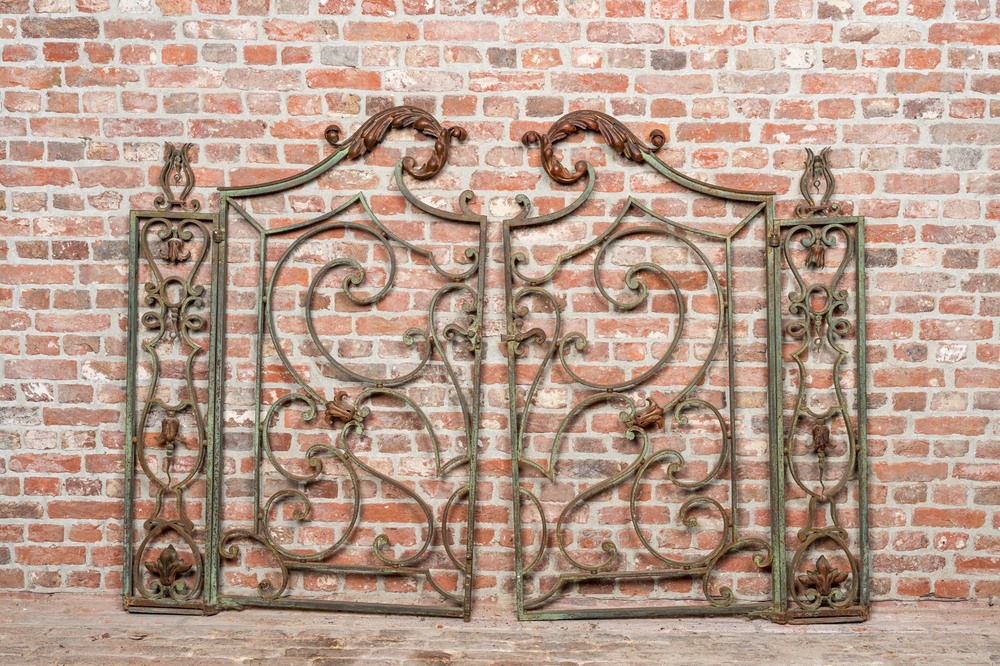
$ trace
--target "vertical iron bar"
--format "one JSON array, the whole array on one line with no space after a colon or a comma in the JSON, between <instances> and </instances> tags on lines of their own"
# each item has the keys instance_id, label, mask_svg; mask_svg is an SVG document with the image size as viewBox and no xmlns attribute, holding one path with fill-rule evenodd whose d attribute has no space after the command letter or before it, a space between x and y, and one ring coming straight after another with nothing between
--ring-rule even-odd
<instances>
[{"instance_id":1,"label":"vertical iron bar","mask_svg":"<svg viewBox=\"0 0 1000 666\"><path fill-rule=\"evenodd\" d=\"M857 391L857 423L859 506L860 598L861 605L866 608L870 605L870 583L871 555L868 542L869 519L868 512L868 495L869 467L867 433L867 390L868 386L866 356L866 289L865 266L865 217L858 217L855 228L856 262L856 285Z\"/></svg>"},{"instance_id":2,"label":"vertical iron bar","mask_svg":"<svg viewBox=\"0 0 1000 666\"><path fill-rule=\"evenodd\" d=\"M226 240L226 225L224 219L227 209L224 202L212 221L211 302L212 312L209 333L209 375L207 429L208 433L206 471L207 494L205 558L206 572L205 604L211 608L217 604L219 584L220 557L217 548L221 524L221 507L224 484L222 480L222 465L224 405L225 359L226 261L229 249Z\"/></svg>"},{"instance_id":3,"label":"vertical iron bar","mask_svg":"<svg viewBox=\"0 0 1000 666\"><path fill-rule=\"evenodd\" d=\"M728 378L729 382L727 400L729 404L729 431L728 435L729 445L730 493L731 529L730 538L735 543L738 534L737 523L738 492L737 473L736 439L735 372L735 353L733 336L734 330L732 292L732 239L727 236L725 244L725 261L726 283L725 302L723 306L726 310ZM724 441L727 436L723 432Z\"/></svg>"},{"instance_id":4,"label":"vertical iron bar","mask_svg":"<svg viewBox=\"0 0 1000 666\"><path fill-rule=\"evenodd\" d=\"M128 247L128 304L127 327L127 378L125 408L125 447L123 540L124 556L122 590L124 606L127 610L132 592L133 549L134 493L136 455L135 446L136 428L135 417L137 382L136 378L138 310L138 212L131 210Z\"/></svg>"},{"instance_id":5,"label":"vertical iron bar","mask_svg":"<svg viewBox=\"0 0 1000 666\"><path fill-rule=\"evenodd\" d=\"M263 351L267 305L261 301L258 308L257 329L256 365L254 391L255 411L254 410L253 454L254 532L259 534L262 529L261 502L261 477L262 425L261 416L262 392ZM260 254L258 259L259 271L258 292L263 298L266 293L266 250L267 236L262 228L260 232L259 250Z\"/></svg>"},{"instance_id":6,"label":"vertical iron bar","mask_svg":"<svg viewBox=\"0 0 1000 666\"><path fill-rule=\"evenodd\" d=\"M519 464L521 453L521 443L518 436L519 427L516 392L516 342L510 338L507 343L507 358L508 368L507 379L510 441L511 453L511 483L513 539L515 558L515 593L516 611L519 619L524 619L524 604L521 511ZM507 336L513 336L515 331L513 323L513 275L507 263L511 256L511 235L509 220L504 220L503 225L503 247L506 330Z\"/></svg>"},{"instance_id":7,"label":"vertical iron bar","mask_svg":"<svg viewBox=\"0 0 1000 666\"><path fill-rule=\"evenodd\" d=\"M786 458L783 431L783 380L781 306L781 276L780 223L774 219L774 203L773 197L768 200L765 239L767 259L767 351L768 373L768 422L769 426L771 534L773 554L772 573L772 593L775 612L780 616L787 612L787 571L785 545L785 470Z\"/></svg>"},{"instance_id":8,"label":"vertical iron bar","mask_svg":"<svg viewBox=\"0 0 1000 666\"><path fill-rule=\"evenodd\" d=\"M481 365L483 345L483 323L485 316L486 260L487 226L484 219L480 224L477 287L476 293L478 314L476 340L473 363L473 382L471 426L467 444L470 468L468 478L469 487L468 498L466 553L466 567L467 571L463 593L463 618L467 623L471 618L471 609L475 578L474 562L476 489L478 466L478 446L481 404Z\"/></svg>"}]
</instances>

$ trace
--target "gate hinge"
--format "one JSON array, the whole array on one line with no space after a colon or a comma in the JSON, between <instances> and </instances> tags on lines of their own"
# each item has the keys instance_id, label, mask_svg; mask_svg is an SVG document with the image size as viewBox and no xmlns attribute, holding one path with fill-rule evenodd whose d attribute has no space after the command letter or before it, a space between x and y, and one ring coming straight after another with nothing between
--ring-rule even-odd
<instances>
[{"instance_id":1,"label":"gate hinge","mask_svg":"<svg viewBox=\"0 0 1000 666\"><path fill-rule=\"evenodd\" d=\"M771 247L780 247L781 241L780 232L773 232L768 237L768 245Z\"/></svg>"}]
</instances>

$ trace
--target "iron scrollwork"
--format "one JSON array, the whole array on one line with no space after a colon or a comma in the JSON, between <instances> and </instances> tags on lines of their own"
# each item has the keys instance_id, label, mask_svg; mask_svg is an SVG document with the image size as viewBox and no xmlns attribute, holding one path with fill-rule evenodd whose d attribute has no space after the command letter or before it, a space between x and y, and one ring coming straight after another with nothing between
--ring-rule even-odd
<instances>
[{"instance_id":1,"label":"iron scrollwork","mask_svg":"<svg viewBox=\"0 0 1000 666\"><path fill-rule=\"evenodd\" d=\"M254 547L262 547L278 570L277 577L260 580L256 597L222 589L219 603L237 606L272 606L468 617L471 609L476 462L479 424L479 396L486 229L484 217L470 209L471 191L458 196L459 212L436 208L414 195L403 174L422 181L432 178L444 168L452 139L465 140L465 129L444 127L427 112L411 107L393 107L367 119L353 135L341 143L339 128L331 126L325 136L336 150L330 158L296 177L252 187L221 189L223 219L231 211L258 236L261 257L277 247L268 277L262 269L257 289L260 301L256 354L261 358L267 342L294 389L267 388L281 395L268 405L261 376L255 379L254 525L225 530L217 545L222 567ZM443 266L432 250L398 232L376 215L364 192L359 192L320 217L274 230L259 222L251 212L254 199L276 195L321 178L342 161L360 158L374 149L391 130L410 128L435 141L422 165L409 155L398 161L393 176L399 192L412 207L440 220L471 226L478 240L461 252L458 269ZM369 308L373 311L395 292L403 269L398 256L409 256L429 269L441 286L430 286L424 325L410 326L397 334L404 348L413 352L406 370L381 374L345 363L323 334L317 304L326 278L343 275L336 294L355 310ZM434 481L455 486L442 504L433 505L421 483L402 482L375 458L358 450L360 438L392 438L392 423L378 423L377 409L388 409L420 424L416 441L428 443ZM323 372L307 373L291 355L285 329L289 316L274 305L289 289L284 276L294 273L298 256L312 248L323 248L327 239L347 234L370 246L382 265L372 266L349 254L331 256L313 269L304 285L303 311L292 328L303 331ZM444 604L301 598L291 582L296 574L338 577L406 578L422 581ZM286 547L274 522L287 504L293 522L304 527L319 521L311 488L338 480L349 505L335 537L318 548ZM438 422L406 388L425 376L436 363L461 412L462 451L449 457L444 454ZM372 484L393 501L390 506L416 514L415 542L398 544L393 531L366 520L366 511L375 503L365 497L365 486ZM293 410L304 425L325 425L332 441L312 444L298 461L278 452L278 429ZM458 552L459 530L449 528L465 503L465 552ZM371 534L366 556L355 542L363 526ZM461 373L452 356L465 353L466 371ZM449 313L446 304L459 304Z\"/></svg>"},{"instance_id":2,"label":"iron scrollwork","mask_svg":"<svg viewBox=\"0 0 1000 666\"><path fill-rule=\"evenodd\" d=\"M740 534L734 518L737 508L734 435L735 403L732 298L732 241L756 218L770 215L770 194L717 188L680 174L653 155L665 142L665 134L654 130L648 147L616 119L599 112L581 111L562 117L546 133L528 132L522 142L541 144L543 169L557 182L568 185L586 179L583 192L569 206L552 214L530 217L528 200L520 198L521 214L504 222L505 286L507 301L507 332L501 341L507 357L513 479L521 500L514 502L514 525L517 608L521 619L545 619L666 616L715 612L761 614L774 609L769 603L737 603L735 591L724 585L715 590L712 581L721 561L739 550L753 551L753 566L764 571L771 565L773 545L769 540ZM590 163L578 160L572 172L561 165L555 153L555 144L575 132L596 132L624 159L649 165L670 182L692 192L746 204L749 210L728 233L706 232L674 221L629 197L618 215L590 240L556 256L547 271L527 272L528 255L514 247L517 231L541 227L567 217L586 203L594 190L596 174ZM574 260L587 256L594 290L620 317L650 305L652 280L665 286L674 308L673 332L649 367L631 377L606 379L587 376L575 360L595 344L582 330L568 330L556 279ZM623 240L647 239L680 247L702 270L718 315L704 325L711 329L709 350L681 389L660 401L659 375L674 358L691 315L682 282L672 271L654 261L639 261L626 268L622 277L627 296L618 296L608 284L607 258ZM563 504L551 530L545 501L535 489L560 481L559 453L574 423L592 417L603 406L617 406L624 440L634 449L629 462L594 484L576 487L575 495ZM650 538L651 526L643 524L644 494L664 483L687 496L676 509L681 529L698 526L697 511L709 511L720 521L719 534L712 547L690 558L667 553ZM702 601L680 606L635 606L555 608L564 592L579 585L613 586L638 581L678 580L685 577L700 584ZM629 535L617 539L597 536L587 539L601 554L571 553L569 524L597 498L621 489L627 501ZM720 440L714 463L693 480L683 451L673 448L654 449L650 440L655 430L682 431L695 414L716 424ZM547 373L559 373L583 398L576 401L555 427L545 460L538 460L529 450L529 437ZM716 361L728 364L729 385L724 407L698 395L704 379ZM627 567L621 539L638 542L653 565L640 569ZM556 560L571 571L542 571L552 540L559 551ZM731 501L727 507L713 497L712 483L725 483ZM522 531L537 523L540 529L531 539L538 551L529 556ZM714 244L722 249L722 266L718 270L706 247ZM549 318L548 330L528 323L530 317ZM647 393L642 408L629 393L639 389ZM635 215L653 222L629 226L624 220ZM533 507L536 518L527 519L521 504ZM531 377L521 397L518 377ZM533 346L538 354L525 359Z\"/></svg>"},{"instance_id":3,"label":"iron scrollwork","mask_svg":"<svg viewBox=\"0 0 1000 666\"><path fill-rule=\"evenodd\" d=\"M204 611L205 561L203 532L209 522L185 496L193 484L205 475L205 462L210 456L208 406L203 399L206 387L196 367L210 354L212 310L206 290L206 274L218 259L214 235L217 228L217 216L198 213L199 203L188 199L195 182L189 159L190 143L179 147L168 144L159 182L164 192L153 202L158 211L132 211L130 236L129 345L128 404L138 406L127 414L124 604L132 610L162 609L171 612ZM147 505L151 507L136 537L134 522ZM139 496L147 492L151 502ZM179 194L171 188L181 186Z\"/></svg>"},{"instance_id":4,"label":"iron scrollwork","mask_svg":"<svg viewBox=\"0 0 1000 666\"><path fill-rule=\"evenodd\" d=\"M788 593L791 603L786 618L789 622L856 621L868 618L867 484L866 387L864 320L864 218L839 216L841 206L830 201L835 182L827 164L828 148L816 155L809 150L800 188L807 202L796 209L799 219L779 221L782 236L781 259L790 279L785 307L790 319L782 326L792 371L783 385L794 397L782 439L787 478L806 503L805 522L796 533L797 543L789 562ZM824 194L817 204L808 193L820 187ZM851 497L857 497L857 508L843 509Z\"/></svg>"},{"instance_id":5,"label":"iron scrollwork","mask_svg":"<svg viewBox=\"0 0 1000 666\"><path fill-rule=\"evenodd\" d=\"M783 622L858 621L868 614L867 477L864 334L864 219L840 215L828 150L808 152L796 220L775 220L773 194L714 186L684 175L656 157L667 136L654 129L647 143L607 113L585 110L565 114L546 131L526 132L521 142L540 149L542 169L575 197L561 211L535 215L523 194L518 214L502 222L505 327L498 339L507 364L516 604L521 619L606 618L741 614ZM219 213L199 212L190 144L168 145L152 211L132 211L130 236L124 598L131 611L197 613L257 606L470 617L471 607L487 262L487 217L472 209L473 192L459 193L454 208L439 207L411 191L412 180L429 182L445 168L453 141L468 135L415 107L392 107L370 117L345 141L335 125L324 133L334 152L308 170L267 184L219 189ZM453 244L447 264L430 246L380 218L364 190L326 205L312 219L270 227L256 217L294 189L333 177L336 165L369 155L396 129L431 139L423 161L404 155L393 169L394 188L413 210L468 229L476 240ZM577 244L540 260L519 238L589 210L598 174L585 159L564 167L556 144L586 133L596 133L622 160L651 168L666 189L740 211L733 226L684 224L629 195L614 218L593 223ZM737 318L746 291L735 291L737 245L760 237L763 251L767 334L767 435L769 538L754 534L739 492L738 462L750 419L737 399ZM233 419L225 394L229 267L256 263L259 273L233 290L254 299L255 332L246 335L255 364L240 390L251 396L243 462L250 489L234 520L225 515L227 478L222 424ZM407 280L422 313L381 338L405 359L370 371L343 359L325 329L332 311L378 311ZM644 361L627 370L590 363L606 342L569 301L578 296L607 310L615 321L651 314L661 318ZM414 603L302 596L308 576L408 581L422 596ZM388 419L408 423L416 452L405 461L429 470L418 482L401 478L376 453ZM742 573L770 575L769 600L744 598L741 588L719 581L740 551ZM619 594L631 586L687 584L683 603L637 605ZM379 497L414 526L411 541L367 516ZM425 378L452 399L454 419L423 403L410 389ZM581 431L599 422L596 461L566 453ZM349 237L372 252L330 251L332 239ZM823 361L833 388L821 393L809 379ZM804 516L786 550L786 515ZM617 511L606 524L591 515L603 501ZM315 528L308 548L288 534ZM234 256L228 227L243 224ZM675 251L673 263L654 258L655 248ZM432 279L415 282L411 268L418 263ZM557 281L571 272L576 285L565 293ZM596 527L578 538L574 526L588 520ZM226 571L249 586L246 594L231 585ZM695 431L704 450L684 445ZM687 534L692 552L672 540ZM619 251L639 246L649 257ZM583 605L565 607L574 592ZM704 543L691 536L706 526ZM299 361L310 354L315 372Z\"/></svg>"}]
</instances>

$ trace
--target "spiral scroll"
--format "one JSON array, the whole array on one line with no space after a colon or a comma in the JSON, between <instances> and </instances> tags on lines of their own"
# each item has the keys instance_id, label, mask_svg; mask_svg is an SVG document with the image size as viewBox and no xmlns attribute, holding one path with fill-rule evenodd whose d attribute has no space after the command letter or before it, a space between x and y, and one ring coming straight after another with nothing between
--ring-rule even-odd
<instances>
[{"instance_id":1,"label":"spiral scroll","mask_svg":"<svg viewBox=\"0 0 1000 666\"><path fill-rule=\"evenodd\" d=\"M412 106L397 106L378 113L366 120L358 130L342 143L339 142L341 131L336 125L329 126L325 133L326 140L339 151L347 149L347 156L352 159L361 157L381 143L391 129L411 128L435 140L432 154L423 165L418 165L412 157L405 157L401 162L402 168L410 175L420 180L429 180L439 173L446 163L452 137L464 142L468 134L463 128L455 126L445 128L430 114L423 110Z\"/></svg>"},{"instance_id":2,"label":"spiral scroll","mask_svg":"<svg viewBox=\"0 0 1000 666\"><path fill-rule=\"evenodd\" d=\"M225 189L226 205L260 235L258 358L272 356L267 379L256 378L253 526L237 526L222 535L219 552L248 581L258 574L249 562L276 560L281 582L271 572L253 594L228 597L234 604L341 609L377 609L381 612L469 617L472 595L474 512L484 283L485 218L471 210L472 192L458 195L456 210L442 210L414 195L408 175L421 181L434 177L445 165L452 139L465 140L464 129L443 126L428 113L412 107L393 107L371 117L343 143L338 128L330 127L325 135L336 151L326 160L299 175L261 186ZM408 223L379 219L365 191L346 197L311 219L271 229L256 219L257 197L276 195L315 181L345 159L360 159L376 148L391 131L408 128L435 140L429 157L422 165L409 156L398 161L392 173L398 193L415 210L432 215L434 221L479 226L479 241L462 248L447 247L454 266L439 265L440 245L425 245ZM346 589L354 578L390 592L387 577L415 578L406 584L432 600L414 604L365 598L355 601L320 599L309 592L314 584ZM373 349L373 356L387 348L400 355L402 367L386 356L375 369L345 352L343 341L364 336L402 344ZM379 323L362 332L361 321L371 313ZM394 332L380 330L398 318L406 319ZM402 316L397 305L413 300ZM347 328L340 327L340 318L353 320ZM334 516L334 530L324 523Z\"/></svg>"},{"instance_id":3,"label":"spiral scroll","mask_svg":"<svg viewBox=\"0 0 1000 666\"><path fill-rule=\"evenodd\" d=\"M629 160L636 162L644 162L643 154L655 153L666 143L666 135L660 130L653 130L650 134L651 147L647 146L630 130L615 118L601 112L589 110L581 110L566 114L554 123L544 135L534 131L525 132L521 140L525 145L540 144L543 167L551 178L561 184L567 185L577 182L587 173L588 165L584 160L576 163L573 171L567 170L555 156L555 144L576 133L586 131L599 133L605 141L616 153Z\"/></svg>"},{"instance_id":4,"label":"spiral scroll","mask_svg":"<svg viewBox=\"0 0 1000 666\"><path fill-rule=\"evenodd\" d=\"M558 183L569 185L586 178L583 193L563 210L530 218L527 198L518 199L522 212L504 223L505 274L508 303L507 334L502 337L512 383L523 377L530 383L522 396L515 386L511 391L512 472L520 494L515 500L515 546L519 575L519 609L522 618L611 617L670 615L668 608L551 609L569 588L593 584L607 591L627 581L690 578L701 583L704 607L764 609L762 602L737 601L737 592L726 586L714 587L721 561L737 550L757 550L751 566L760 570L771 566L773 546L760 538L740 536L736 525L735 442L736 408L733 329L733 239L754 219L767 216L766 195L716 188L690 179L663 165L653 154L666 142L664 133L654 132L648 147L618 121L600 112L580 111L565 115L544 134L528 132L522 142L541 144L543 169ZM515 230L552 224L580 210L594 192L596 173L584 160L567 170L555 157L555 144L578 132L597 132L622 158L648 164L677 185L718 198L752 203L749 211L728 234L709 232L669 219L629 196L613 221L593 225L594 233L582 242L559 253L543 268L528 269L528 254L512 242ZM594 341L588 329L569 326L557 279L568 279L574 294L584 291L580 275L592 274L592 291L625 323L630 313L653 308L652 285L663 288L670 307L655 311L666 320L657 327L664 337L649 366L628 376L582 370ZM578 484L572 474L581 450L567 444L576 424L597 422L597 409L612 405L620 408L621 430L611 436L624 459L597 459ZM652 487L660 499L673 493L682 497L669 520L700 535L697 551L680 557L673 554L683 546L666 542L643 510ZM693 284L666 264L639 259L618 267L609 260L619 243L634 241L677 248L702 274ZM674 438L692 425L705 423L716 443L709 461L672 448L655 449L651 439L661 428ZM571 406L557 421L537 404L548 377L575 390ZM521 509L536 514L540 536L528 562L522 558ZM573 531L574 523L594 521L594 514L622 515L615 502L627 500L627 526L599 521L592 531ZM721 401L701 389L707 377L722 370L728 364L729 384ZM545 432L545 422L556 423L551 441L541 436L548 454L544 460L525 449L531 438ZM693 334L705 348L688 368L676 350L690 346ZM545 496L548 489L562 500L550 530ZM668 391L658 384L669 367L680 389ZM632 391L645 390L645 406L639 407ZM695 511L707 511L712 517L701 526ZM572 492L550 485L557 482L573 483ZM702 285L695 302L688 284ZM629 216L645 218L645 223L628 224ZM542 487L520 485L522 477ZM653 503L661 516L669 508Z\"/></svg>"}]
</instances>

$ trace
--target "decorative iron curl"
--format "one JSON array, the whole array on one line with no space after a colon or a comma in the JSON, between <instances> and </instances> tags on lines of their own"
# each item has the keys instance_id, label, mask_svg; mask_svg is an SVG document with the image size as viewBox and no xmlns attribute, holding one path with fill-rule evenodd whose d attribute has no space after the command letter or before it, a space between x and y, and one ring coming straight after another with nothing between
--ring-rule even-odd
<instances>
[{"instance_id":1,"label":"decorative iron curl","mask_svg":"<svg viewBox=\"0 0 1000 666\"><path fill-rule=\"evenodd\" d=\"M325 131L325 139L339 151L348 148L348 158L355 159L364 155L372 150L383 141L390 129L412 128L436 141L431 155L423 165L418 165L415 159L408 156L401 160L402 169L417 180L427 180L433 178L443 167L447 160L452 136L463 142L467 137L466 129L455 126L445 128L428 112L412 106L397 106L385 110L367 119L355 133L341 144L341 128L336 125L330 125Z\"/></svg>"},{"instance_id":2,"label":"decorative iron curl","mask_svg":"<svg viewBox=\"0 0 1000 666\"><path fill-rule=\"evenodd\" d=\"M640 163L644 161L644 154L657 152L666 142L666 135L660 130L653 130L648 138L653 147L647 146L630 130L618 120L601 112L590 110L580 110L566 114L556 121L544 135L533 131L525 132L521 140L524 145L539 144L541 148L543 167L551 178L561 184L568 185L576 182L586 175L588 163L582 160L575 163L573 171L567 170L555 156L554 145L573 134L584 131L597 132L614 151L626 159Z\"/></svg>"},{"instance_id":3,"label":"decorative iron curl","mask_svg":"<svg viewBox=\"0 0 1000 666\"><path fill-rule=\"evenodd\" d=\"M826 147L817 155L810 149L806 148L806 158L804 168L800 179L799 190L806 202L796 207L796 217L803 218L837 215L841 214L841 207L839 203L835 203L830 201L836 190L836 183L828 162L830 148ZM814 198L820 195L819 202Z\"/></svg>"},{"instance_id":4,"label":"decorative iron curl","mask_svg":"<svg viewBox=\"0 0 1000 666\"><path fill-rule=\"evenodd\" d=\"M160 171L159 184L163 192L154 199L154 206L159 210L168 210L175 208L182 210L195 211L200 210L200 201L187 199L195 185L195 176L190 163L189 151L195 144L186 142L179 147L169 142L165 144L164 164ZM173 187L182 187L179 195L174 193Z\"/></svg>"},{"instance_id":5,"label":"decorative iron curl","mask_svg":"<svg viewBox=\"0 0 1000 666\"><path fill-rule=\"evenodd\" d=\"M202 556L192 535L193 525L185 515L178 519L168 520L155 517L147 521L144 528L148 531L135 552L133 577L136 589L141 597L149 600L170 599L176 602L186 602L196 597L201 590L204 579L204 569ZM154 541L170 532L174 533L178 538L190 551L193 559L191 563L177 556L176 549L171 544L164 549L157 560L146 561L146 551ZM144 569L153 577L147 587L143 574ZM194 579L190 585L183 579L193 575Z\"/></svg>"}]
</instances>

